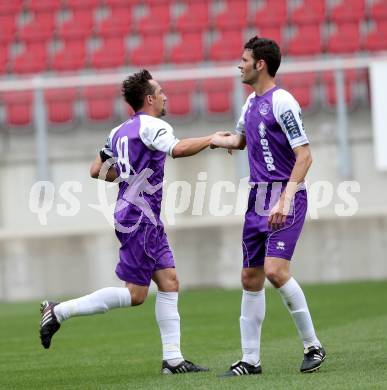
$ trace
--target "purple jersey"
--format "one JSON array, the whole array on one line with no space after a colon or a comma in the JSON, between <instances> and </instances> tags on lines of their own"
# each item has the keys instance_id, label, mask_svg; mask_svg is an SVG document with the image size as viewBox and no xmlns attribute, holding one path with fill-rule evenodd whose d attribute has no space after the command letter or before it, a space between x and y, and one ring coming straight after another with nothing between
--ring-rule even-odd
<instances>
[{"instance_id":1,"label":"purple jersey","mask_svg":"<svg viewBox=\"0 0 387 390\"><path fill-rule=\"evenodd\" d=\"M166 153L171 154L174 146L178 143L178 139L174 136L173 129L167 122L143 113L138 113L111 131L104 149L105 153L115 159L117 172L120 177L120 181L115 213L115 221L123 226L129 226L140 222L147 223L160 224L160 213L162 197L162 186Z\"/></svg>"},{"instance_id":2,"label":"purple jersey","mask_svg":"<svg viewBox=\"0 0 387 390\"><path fill-rule=\"evenodd\" d=\"M247 99L236 128L237 132L245 135L246 139L250 169L250 183L259 183L287 182L295 163L295 155L292 148L309 143L305 133L301 117L301 110L299 105L292 95L285 90L274 87L261 96L252 93Z\"/></svg>"}]
</instances>

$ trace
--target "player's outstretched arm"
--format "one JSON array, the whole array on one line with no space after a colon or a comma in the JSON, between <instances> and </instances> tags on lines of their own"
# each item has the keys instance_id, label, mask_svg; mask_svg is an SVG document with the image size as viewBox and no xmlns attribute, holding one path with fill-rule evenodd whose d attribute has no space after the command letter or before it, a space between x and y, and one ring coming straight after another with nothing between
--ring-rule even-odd
<instances>
[{"instance_id":1,"label":"player's outstretched arm","mask_svg":"<svg viewBox=\"0 0 387 390\"><path fill-rule=\"evenodd\" d=\"M212 140L215 134L209 136L194 138L189 138L180 140L174 147L171 154L173 158L188 157L196 154L203 150L209 146L210 146ZM225 131L221 133L226 133Z\"/></svg>"},{"instance_id":2,"label":"player's outstretched arm","mask_svg":"<svg viewBox=\"0 0 387 390\"><path fill-rule=\"evenodd\" d=\"M229 132L216 132L212 138L210 147L213 149L218 147L223 148L230 150L236 149L239 150L243 150L246 145L246 140L244 135L240 134L232 134Z\"/></svg>"},{"instance_id":3,"label":"player's outstretched arm","mask_svg":"<svg viewBox=\"0 0 387 390\"><path fill-rule=\"evenodd\" d=\"M102 160L100 155L98 155L94 161L92 163L90 169L90 176L97 179L100 178L100 174L102 167L104 163ZM109 182L114 182L117 178L118 177L116 169L112 165L108 170L106 174L106 178L102 179Z\"/></svg>"}]
</instances>

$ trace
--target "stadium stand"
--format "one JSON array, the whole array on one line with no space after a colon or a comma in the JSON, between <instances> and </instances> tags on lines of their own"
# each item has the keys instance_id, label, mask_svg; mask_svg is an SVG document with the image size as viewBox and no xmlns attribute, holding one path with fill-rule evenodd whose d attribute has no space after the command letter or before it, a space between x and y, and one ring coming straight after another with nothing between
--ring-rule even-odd
<instances>
[{"instance_id":1,"label":"stadium stand","mask_svg":"<svg viewBox=\"0 0 387 390\"><path fill-rule=\"evenodd\" d=\"M180 37L180 42L172 48L171 53L169 59L170 62L178 64L183 63L194 63L203 61L205 57L204 51L203 36L202 32L183 32Z\"/></svg>"},{"instance_id":2,"label":"stadium stand","mask_svg":"<svg viewBox=\"0 0 387 390\"><path fill-rule=\"evenodd\" d=\"M115 7L110 10L109 16L101 20L95 27L96 33L101 37L106 38L104 37L117 36L123 38L129 32L132 27L132 8L125 6L127 7Z\"/></svg>"},{"instance_id":3,"label":"stadium stand","mask_svg":"<svg viewBox=\"0 0 387 390\"><path fill-rule=\"evenodd\" d=\"M192 101L193 93L196 87L196 83L193 81L176 81L172 82L167 82L163 84L163 89L165 90L168 97L168 114L175 116L185 116L193 113L193 103Z\"/></svg>"},{"instance_id":4,"label":"stadium stand","mask_svg":"<svg viewBox=\"0 0 387 390\"><path fill-rule=\"evenodd\" d=\"M32 120L32 92L10 92L3 95L2 98L4 103L6 114L6 122L8 126L24 126L30 124Z\"/></svg>"},{"instance_id":5,"label":"stadium stand","mask_svg":"<svg viewBox=\"0 0 387 390\"><path fill-rule=\"evenodd\" d=\"M303 73L302 78L297 74L286 74L279 77L278 84L283 88L291 91L292 93L298 101L303 110L308 110L316 106L316 103L314 99L314 89L317 83L318 79L318 75L312 72L310 73Z\"/></svg>"},{"instance_id":6,"label":"stadium stand","mask_svg":"<svg viewBox=\"0 0 387 390\"><path fill-rule=\"evenodd\" d=\"M243 28L247 27L248 19L248 4L247 0L228 0L225 4L224 10L216 16L213 24L216 30L217 29L223 30L228 28L232 29Z\"/></svg>"},{"instance_id":7,"label":"stadium stand","mask_svg":"<svg viewBox=\"0 0 387 390\"><path fill-rule=\"evenodd\" d=\"M232 103L233 81L229 79L215 79L213 80L206 80L202 86L203 90L206 100L206 109L208 114L222 114L229 113L232 108Z\"/></svg>"},{"instance_id":8,"label":"stadium stand","mask_svg":"<svg viewBox=\"0 0 387 390\"><path fill-rule=\"evenodd\" d=\"M97 69L112 68L123 67L126 63L126 53L125 42L121 35L117 37L105 37L102 42L99 48L92 53L91 58L91 66Z\"/></svg>"},{"instance_id":9,"label":"stadium stand","mask_svg":"<svg viewBox=\"0 0 387 390\"><path fill-rule=\"evenodd\" d=\"M254 2L249 0L148 0L144 2L137 0L0 0L0 74L2 78L46 73L67 72L85 72L130 67L165 67L224 62L234 63L239 60L243 43L255 32L261 36L274 38L280 45L284 54L290 58L303 57L321 57L382 51L387 49L387 2L382 0L352 0L349 7L347 1L313 0L283 0ZM85 104L85 117L92 120L109 120L113 115L112 104L116 94L109 93L107 87L105 96L96 99L91 92L85 91L80 95ZM203 93L210 103L209 113L221 113L231 109L229 94L231 88L228 83L201 83ZM294 82L291 75L283 78L284 85L289 85L306 110L311 109L316 105L316 76L305 76L301 82ZM179 86L169 102L177 116L190 115L193 109L192 102L196 87L191 88L188 82L185 95ZM13 114L15 110L24 110L20 107L14 107L12 93L5 106L7 125L30 125L31 118L26 108L18 121ZM328 107L335 103L331 79L324 76L320 80L326 90L325 99ZM49 121L56 123L73 119L68 108L61 118L56 116L54 107ZM29 105L27 95L23 95L21 107ZM60 106L57 100L53 99L52 107ZM100 107L101 115L97 113L96 107ZM70 94L65 103L72 100ZM352 88L348 88L348 93L352 94ZM102 100L107 107L104 111Z\"/></svg>"},{"instance_id":10,"label":"stadium stand","mask_svg":"<svg viewBox=\"0 0 387 390\"><path fill-rule=\"evenodd\" d=\"M74 88L66 88L64 89L50 89L45 91L45 99L47 110L47 117L50 123L58 124L62 123L66 123L74 120L74 106L77 95L77 90Z\"/></svg>"},{"instance_id":11,"label":"stadium stand","mask_svg":"<svg viewBox=\"0 0 387 390\"><path fill-rule=\"evenodd\" d=\"M204 1L198 2L191 2L186 4L186 8L184 12L177 18L175 22L175 26L176 30L182 32L182 33L190 31L203 31L209 24L209 9L208 2Z\"/></svg>"},{"instance_id":12,"label":"stadium stand","mask_svg":"<svg viewBox=\"0 0 387 390\"><path fill-rule=\"evenodd\" d=\"M83 92L83 96L85 99L87 118L92 121L103 121L110 120L114 115L114 108L115 98L117 95L117 87L109 86L103 86L99 87L90 87L86 88Z\"/></svg>"},{"instance_id":13,"label":"stadium stand","mask_svg":"<svg viewBox=\"0 0 387 390\"><path fill-rule=\"evenodd\" d=\"M47 57L46 42L26 42L23 44L23 48L21 52L13 58L12 65L12 71L18 74L28 74L37 73L41 72L45 70L47 66ZM30 54L33 53L33 55Z\"/></svg>"},{"instance_id":14,"label":"stadium stand","mask_svg":"<svg viewBox=\"0 0 387 390\"><path fill-rule=\"evenodd\" d=\"M325 0L304 0L303 2L299 3L297 8L293 9L291 13L290 19L291 23L298 25L311 24L317 23L319 24L323 23L326 16L326 7Z\"/></svg>"},{"instance_id":15,"label":"stadium stand","mask_svg":"<svg viewBox=\"0 0 387 390\"><path fill-rule=\"evenodd\" d=\"M255 13L253 23L257 26L265 26L269 27L284 26L287 22L288 15L287 8L287 0L278 0L269 4L269 0L266 0L263 6L258 9Z\"/></svg>"}]
</instances>

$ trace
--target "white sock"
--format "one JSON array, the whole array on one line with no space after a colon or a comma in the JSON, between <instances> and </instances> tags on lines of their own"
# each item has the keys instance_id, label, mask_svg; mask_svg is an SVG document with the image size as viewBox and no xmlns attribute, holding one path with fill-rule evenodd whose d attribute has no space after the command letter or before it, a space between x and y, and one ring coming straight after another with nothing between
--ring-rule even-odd
<instances>
[{"instance_id":1,"label":"white sock","mask_svg":"<svg viewBox=\"0 0 387 390\"><path fill-rule=\"evenodd\" d=\"M313 345L321 346L321 345L316 335L311 317L303 291L295 279L292 276L283 286L278 289L282 297L283 302L288 309L293 318L295 324L300 337L303 342L305 349Z\"/></svg>"},{"instance_id":2,"label":"white sock","mask_svg":"<svg viewBox=\"0 0 387 390\"><path fill-rule=\"evenodd\" d=\"M265 291L263 288L261 291L255 292L243 290L240 321L241 340L243 356L241 360L253 365L257 365L260 361L260 341L262 325L265 315Z\"/></svg>"},{"instance_id":3,"label":"white sock","mask_svg":"<svg viewBox=\"0 0 387 390\"><path fill-rule=\"evenodd\" d=\"M131 306L131 296L128 288L107 287L96 291L91 294L75 299L63 302L54 307L54 312L57 318L60 323L71 317L75 316L92 315L90 314L104 313L110 309L121 307Z\"/></svg>"},{"instance_id":4,"label":"white sock","mask_svg":"<svg viewBox=\"0 0 387 390\"><path fill-rule=\"evenodd\" d=\"M168 360L169 364L176 365L180 363L184 360L180 350L180 318L177 307L178 299L178 292L163 292L159 291L157 292L155 309L156 317L159 327L161 336L163 353L163 360Z\"/></svg>"}]
</instances>

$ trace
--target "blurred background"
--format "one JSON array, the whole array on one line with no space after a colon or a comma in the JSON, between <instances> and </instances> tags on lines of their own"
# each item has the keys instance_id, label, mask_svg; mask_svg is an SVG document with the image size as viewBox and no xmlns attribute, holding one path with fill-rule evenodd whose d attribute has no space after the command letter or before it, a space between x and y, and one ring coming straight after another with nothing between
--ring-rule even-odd
<instances>
[{"instance_id":1,"label":"blurred background","mask_svg":"<svg viewBox=\"0 0 387 390\"><path fill-rule=\"evenodd\" d=\"M305 127L312 146L314 163L308 176L308 186L314 186L314 196L311 202L318 211L318 218L308 218L294 257L293 273L302 282L387 279L387 160L387 126L384 121L387 84L387 1L383 0L146 0L0 0L0 119L1 133L0 178L0 300L17 300L82 294L104 286L122 284L115 278L118 244L112 228L102 213L89 205L101 202L98 182L89 178L89 167L113 127L125 120L132 112L120 96L120 83L128 74L146 67L162 85L168 97L168 120L179 138L204 135L220 130L233 130L246 96L252 91L241 85L237 67L244 43L254 35L275 39L281 47L283 60L277 79L278 84L292 93L302 106ZM166 227L175 258L182 287L238 287L242 256L240 241L246 197L223 188L217 214L211 211L217 180L229 181L238 187L241 179L248 175L246 151L229 156L222 150L207 151L188 159L166 160L166 192L174 201L167 204L176 218L166 220ZM349 199L340 195L339 186L344 181L356 181L361 188L351 195L359 207L345 216L337 216L337 206L348 209ZM52 181L49 199L35 201L30 197L32 186L38 181ZM174 186L175 181L188 181L191 195ZM114 200L116 188L103 184L111 204ZM40 209L47 215L47 224L41 224L37 213ZM196 191L202 195L203 204L193 204ZM221 212L226 205L233 207L230 212Z\"/></svg>"}]
</instances>

